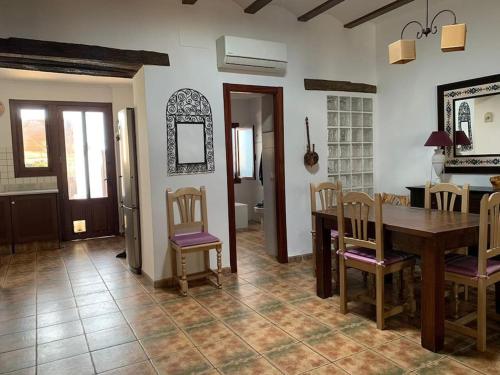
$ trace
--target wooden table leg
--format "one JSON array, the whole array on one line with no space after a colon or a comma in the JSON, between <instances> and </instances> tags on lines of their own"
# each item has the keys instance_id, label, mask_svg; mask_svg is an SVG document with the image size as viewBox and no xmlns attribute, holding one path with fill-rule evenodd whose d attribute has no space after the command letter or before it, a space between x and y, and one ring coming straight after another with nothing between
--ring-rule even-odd
<instances>
[{"instance_id":1,"label":"wooden table leg","mask_svg":"<svg viewBox=\"0 0 500 375\"><path fill-rule=\"evenodd\" d=\"M317 289L317 295L324 299L332 296L332 272L331 268L332 264L331 247L331 231L326 220L320 216L316 216L316 267Z\"/></svg>"},{"instance_id":2,"label":"wooden table leg","mask_svg":"<svg viewBox=\"0 0 500 375\"><path fill-rule=\"evenodd\" d=\"M422 346L427 349L436 352L442 349L444 345L445 296L444 295L445 284L444 271L444 251L441 250L435 239L430 238L425 241L425 245L422 254L422 280L421 309L422 321L421 336Z\"/></svg>"},{"instance_id":3,"label":"wooden table leg","mask_svg":"<svg viewBox=\"0 0 500 375\"><path fill-rule=\"evenodd\" d=\"M499 282L495 284L495 292L496 310L497 314L500 314L500 282Z\"/></svg>"}]
</instances>

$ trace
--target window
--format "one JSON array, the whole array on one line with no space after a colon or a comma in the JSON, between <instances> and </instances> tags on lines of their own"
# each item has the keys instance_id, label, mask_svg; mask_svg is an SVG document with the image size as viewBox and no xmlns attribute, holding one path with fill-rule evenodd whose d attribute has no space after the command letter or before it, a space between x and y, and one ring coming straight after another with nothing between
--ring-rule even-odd
<instances>
[{"instance_id":1,"label":"window","mask_svg":"<svg viewBox=\"0 0 500 375\"><path fill-rule=\"evenodd\" d=\"M233 165L235 177L235 181L238 181L242 179L255 179L255 159L256 161L254 146L254 129L247 127L241 127L237 124L233 124Z\"/></svg>"},{"instance_id":2,"label":"window","mask_svg":"<svg viewBox=\"0 0 500 375\"><path fill-rule=\"evenodd\" d=\"M18 101L10 100L11 118L11 123L15 177L22 177L49 176L55 174L52 168L50 141L49 111L45 105L34 102Z\"/></svg>"}]
</instances>

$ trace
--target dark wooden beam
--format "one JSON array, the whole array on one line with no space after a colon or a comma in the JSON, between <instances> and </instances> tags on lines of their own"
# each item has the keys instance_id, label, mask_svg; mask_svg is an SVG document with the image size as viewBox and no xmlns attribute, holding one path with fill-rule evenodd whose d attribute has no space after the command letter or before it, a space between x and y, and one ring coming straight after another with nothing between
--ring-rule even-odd
<instances>
[{"instance_id":1,"label":"dark wooden beam","mask_svg":"<svg viewBox=\"0 0 500 375\"><path fill-rule=\"evenodd\" d=\"M332 81L328 80L308 79L304 79L304 85L306 90L325 91L340 91L351 92L370 93L377 94L377 86L368 84L360 83L355 83L348 81Z\"/></svg>"},{"instance_id":2,"label":"dark wooden beam","mask_svg":"<svg viewBox=\"0 0 500 375\"><path fill-rule=\"evenodd\" d=\"M298 21L305 22L306 22L315 17L325 12L339 4L343 2L345 0L329 0L321 4L312 10L306 13L298 18Z\"/></svg>"},{"instance_id":3,"label":"dark wooden beam","mask_svg":"<svg viewBox=\"0 0 500 375\"><path fill-rule=\"evenodd\" d=\"M182 4L192 5L196 3L198 1L196 0L182 0Z\"/></svg>"},{"instance_id":4,"label":"dark wooden beam","mask_svg":"<svg viewBox=\"0 0 500 375\"><path fill-rule=\"evenodd\" d=\"M133 77L138 70L144 65L152 65L169 66L169 58L167 54L147 51L126 50L97 46L26 39L12 38L4 39L0 38L0 66L9 68L34 70L63 73L123 77Z\"/></svg>"},{"instance_id":5,"label":"dark wooden beam","mask_svg":"<svg viewBox=\"0 0 500 375\"><path fill-rule=\"evenodd\" d=\"M250 14L254 14L256 13L271 2L273 0L255 0L255 1L245 8L244 12Z\"/></svg>"},{"instance_id":6,"label":"dark wooden beam","mask_svg":"<svg viewBox=\"0 0 500 375\"><path fill-rule=\"evenodd\" d=\"M414 1L415 0L397 0L382 7L363 16L344 25L345 28L353 28L358 26L369 21L385 14L405 5Z\"/></svg>"}]
</instances>

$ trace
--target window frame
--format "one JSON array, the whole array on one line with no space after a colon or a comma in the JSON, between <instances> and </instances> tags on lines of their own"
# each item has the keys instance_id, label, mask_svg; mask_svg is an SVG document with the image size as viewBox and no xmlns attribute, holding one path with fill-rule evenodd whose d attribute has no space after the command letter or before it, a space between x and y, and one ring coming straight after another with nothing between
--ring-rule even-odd
<instances>
[{"instance_id":1,"label":"window frame","mask_svg":"<svg viewBox=\"0 0 500 375\"><path fill-rule=\"evenodd\" d=\"M41 177L54 176L58 175L55 168L56 164L54 158L54 145L56 128L52 116L52 112L49 104L43 101L21 100L10 99L9 102L11 122L11 134L13 155L14 173L15 178ZM45 131L47 146L47 151L48 167L26 167L24 157L24 144L22 128L22 122L20 113L22 109L42 109L46 111Z\"/></svg>"},{"instance_id":2,"label":"window frame","mask_svg":"<svg viewBox=\"0 0 500 375\"><path fill-rule=\"evenodd\" d=\"M232 123L232 130L234 131L235 137L233 137L233 143L234 153L233 158L235 158L234 163L235 168L234 169L234 179L235 183L240 183L244 180L256 180L256 162L257 158L256 158L255 135L255 126L248 127L242 126L238 123ZM253 162L253 176L249 177L240 177L239 174L240 169L239 160L239 146L238 129L250 129L252 132L252 140Z\"/></svg>"}]
</instances>

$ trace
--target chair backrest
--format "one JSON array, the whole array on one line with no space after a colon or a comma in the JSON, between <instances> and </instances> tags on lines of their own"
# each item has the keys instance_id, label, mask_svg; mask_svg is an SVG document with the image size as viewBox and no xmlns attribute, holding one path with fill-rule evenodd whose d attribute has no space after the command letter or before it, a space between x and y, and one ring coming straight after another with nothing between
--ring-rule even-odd
<instances>
[{"instance_id":1,"label":"chair backrest","mask_svg":"<svg viewBox=\"0 0 500 375\"><path fill-rule=\"evenodd\" d=\"M318 210L317 202L319 197L320 206L319 209L324 210L331 208L336 206L337 202L337 193L342 190L342 186L340 180L334 183L330 182L325 182L317 184L310 183L310 188L311 213ZM312 214L312 228L315 232L315 218Z\"/></svg>"},{"instance_id":2,"label":"chair backrest","mask_svg":"<svg viewBox=\"0 0 500 375\"><path fill-rule=\"evenodd\" d=\"M390 193L382 193L382 203L385 204L389 204L399 206L404 206L409 207L410 205L410 197L405 195L398 195Z\"/></svg>"},{"instance_id":3,"label":"chair backrest","mask_svg":"<svg viewBox=\"0 0 500 375\"><path fill-rule=\"evenodd\" d=\"M469 213L469 184L465 184L462 189L457 185L449 183L442 183L431 186L431 182L427 182L425 190L425 208L430 209L431 207L432 195L435 195L438 210L445 211L454 211L457 196L461 197L461 213Z\"/></svg>"},{"instance_id":4,"label":"chair backrest","mask_svg":"<svg viewBox=\"0 0 500 375\"><path fill-rule=\"evenodd\" d=\"M338 228L339 236L339 245L341 252L346 251L349 245L372 249L376 252L376 257L378 262L382 262L384 258L383 219L382 218L382 202L380 194L375 194L373 200L367 193L351 192L343 194L341 190L338 194L337 205ZM374 240L369 237L369 219L371 211L374 213L375 221L375 238Z\"/></svg>"},{"instance_id":5,"label":"chair backrest","mask_svg":"<svg viewBox=\"0 0 500 375\"><path fill-rule=\"evenodd\" d=\"M500 255L500 192L489 195L484 195L481 201L480 220L479 246L478 261L478 275L486 275L487 261L489 258Z\"/></svg>"},{"instance_id":6,"label":"chair backrest","mask_svg":"<svg viewBox=\"0 0 500 375\"><path fill-rule=\"evenodd\" d=\"M203 186L199 189L191 187L181 188L174 192L167 188L167 204L168 226L168 237L169 239L178 234L198 232L208 232L208 224L206 200L206 188ZM179 219L177 224L175 221L176 217ZM177 209L177 216L174 208L175 206Z\"/></svg>"}]
</instances>

